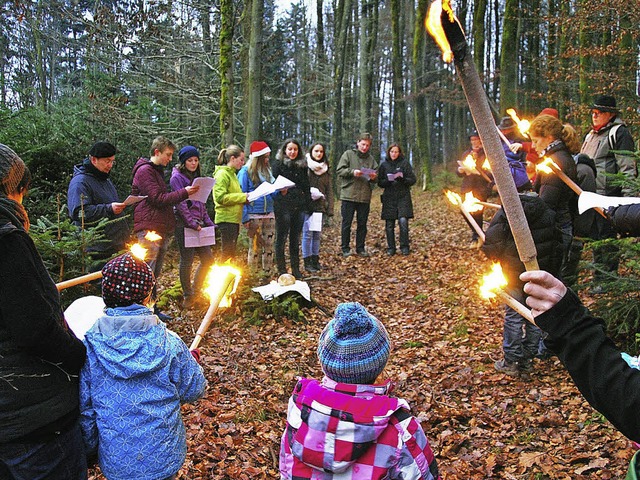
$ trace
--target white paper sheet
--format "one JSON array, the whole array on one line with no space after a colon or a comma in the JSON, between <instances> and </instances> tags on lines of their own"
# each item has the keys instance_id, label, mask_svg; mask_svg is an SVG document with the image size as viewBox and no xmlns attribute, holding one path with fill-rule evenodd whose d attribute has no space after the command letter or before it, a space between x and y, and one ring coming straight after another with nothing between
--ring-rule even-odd
<instances>
[{"instance_id":1,"label":"white paper sheet","mask_svg":"<svg viewBox=\"0 0 640 480\"><path fill-rule=\"evenodd\" d=\"M194 186L199 185L200 189L194 194L188 197L191 201L199 201L205 204L215 184L215 179L211 177L198 177L194 179L193 184Z\"/></svg>"},{"instance_id":2,"label":"white paper sheet","mask_svg":"<svg viewBox=\"0 0 640 480\"><path fill-rule=\"evenodd\" d=\"M134 205L143 200L147 198L147 195L143 196L129 195L124 201L123 203L127 206Z\"/></svg>"},{"instance_id":3,"label":"white paper sheet","mask_svg":"<svg viewBox=\"0 0 640 480\"><path fill-rule=\"evenodd\" d=\"M319 232L322 231L322 212L314 212L311 214L307 214L305 217L305 226L308 231L315 231Z\"/></svg>"},{"instance_id":4,"label":"white paper sheet","mask_svg":"<svg viewBox=\"0 0 640 480\"><path fill-rule=\"evenodd\" d=\"M256 189L249 193L248 198L249 202L255 201L257 199L265 196L285 188L290 188L295 186L295 183L284 177L280 175L276 179L274 183L264 182L259 185Z\"/></svg>"},{"instance_id":5,"label":"white paper sheet","mask_svg":"<svg viewBox=\"0 0 640 480\"><path fill-rule=\"evenodd\" d=\"M65 318L69 327L81 341L84 337L85 333L93 326L97 319L103 315L105 304L102 298L97 296L85 296L74 301L64 312Z\"/></svg>"},{"instance_id":6,"label":"white paper sheet","mask_svg":"<svg viewBox=\"0 0 640 480\"><path fill-rule=\"evenodd\" d=\"M199 231L189 228L185 227L184 231L185 241L185 247L189 248L213 245L215 244L215 226L208 227L204 227Z\"/></svg>"},{"instance_id":7,"label":"white paper sheet","mask_svg":"<svg viewBox=\"0 0 640 480\"><path fill-rule=\"evenodd\" d=\"M263 286L252 288L252 291L259 293L263 299L268 301L289 291L295 291L302 295L306 300L311 301L310 293L310 289L307 283L302 281L297 280L294 285L282 286L275 281Z\"/></svg>"},{"instance_id":8,"label":"white paper sheet","mask_svg":"<svg viewBox=\"0 0 640 480\"><path fill-rule=\"evenodd\" d=\"M587 210L596 207L600 207L606 210L607 208L620 205L624 205L640 203L640 197L613 197L605 196L590 192L583 191L578 198L578 210L580 214L584 213Z\"/></svg>"},{"instance_id":9,"label":"white paper sheet","mask_svg":"<svg viewBox=\"0 0 640 480\"><path fill-rule=\"evenodd\" d=\"M310 189L311 197L313 201L318 200L325 197L323 193L316 187L311 187Z\"/></svg>"}]
</instances>

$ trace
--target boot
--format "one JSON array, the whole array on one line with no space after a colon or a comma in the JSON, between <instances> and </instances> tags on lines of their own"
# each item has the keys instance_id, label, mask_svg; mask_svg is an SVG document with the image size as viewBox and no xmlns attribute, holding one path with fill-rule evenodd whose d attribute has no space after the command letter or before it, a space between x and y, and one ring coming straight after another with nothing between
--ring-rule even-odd
<instances>
[{"instance_id":1,"label":"boot","mask_svg":"<svg viewBox=\"0 0 640 480\"><path fill-rule=\"evenodd\" d=\"M304 267L307 272L313 273L318 271L319 270L315 267L314 256L303 257L304 265Z\"/></svg>"},{"instance_id":2,"label":"boot","mask_svg":"<svg viewBox=\"0 0 640 480\"><path fill-rule=\"evenodd\" d=\"M322 268L320 264L319 263L319 255L314 255L313 257L312 255L314 269L315 268L318 271L322 270Z\"/></svg>"},{"instance_id":3,"label":"boot","mask_svg":"<svg viewBox=\"0 0 640 480\"><path fill-rule=\"evenodd\" d=\"M304 279L303 278L303 276L299 268L299 266L293 266L293 264L291 269L292 271L292 275L298 280Z\"/></svg>"}]
</instances>

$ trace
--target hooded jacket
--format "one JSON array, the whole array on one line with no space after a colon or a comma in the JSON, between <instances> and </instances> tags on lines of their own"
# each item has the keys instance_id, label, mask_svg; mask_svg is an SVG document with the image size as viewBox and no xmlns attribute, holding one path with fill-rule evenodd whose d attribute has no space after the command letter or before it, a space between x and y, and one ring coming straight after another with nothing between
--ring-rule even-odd
<instances>
[{"instance_id":1,"label":"hooded jacket","mask_svg":"<svg viewBox=\"0 0 640 480\"><path fill-rule=\"evenodd\" d=\"M187 227L196 230L198 226L205 227L214 225L209 216L204 203L197 201L188 199L181 202L174 207L174 211L178 227ZM173 191L177 191L193 184L193 180L179 170L178 168L174 167L170 181L170 186Z\"/></svg>"},{"instance_id":2,"label":"hooded jacket","mask_svg":"<svg viewBox=\"0 0 640 480\"><path fill-rule=\"evenodd\" d=\"M279 151L276 156L276 160L273 166L273 174L276 179L280 175L295 183L295 187L288 188L286 195L278 191L274 197L274 210L294 211L308 211L311 205L310 182L307 170L307 162L303 155L297 160L292 160L285 156Z\"/></svg>"},{"instance_id":3,"label":"hooded jacket","mask_svg":"<svg viewBox=\"0 0 640 480\"><path fill-rule=\"evenodd\" d=\"M119 201L117 190L107 173L102 172L95 168L89 159L85 159L82 163L75 165L73 176L68 188L68 195L67 199L69 215L75 226L82 227L84 213L84 226L96 225L101 219L118 220L106 224L104 228L104 240L90 246L88 250L102 252L106 251L115 252L123 249L129 236L129 226L123 213L115 215L110 204Z\"/></svg>"},{"instance_id":4,"label":"hooded jacket","mask_svg":"<svg viewBox=\"0 0 640 480\"><path fill-rule=\"evenodd\" d=\"M140 158L133 168L132 195L148 196L147 198L136 204L134 212L134 231L153 230L164 237L173 233L175 226L175 219L173 211L173 206L187 199L189 195L185 189L169 192L163 176L164 169L161 165L157 165L145 158Z\"/></svg>"},{"instance_id":5,"label":"hooded jacket","mask_svg":"<svg viewBox=\"0 0 640 480\"><path fill-rule=\"evenodd\" d=\"M243 208L242 223L247 223L250 219L250 215L266 215L274 212L273 199L273 193L259 198L247 204L245 204ZM238 174L238 180L240 184L242 192L249 193L255 190L259 185L255 185L251 179L249 173L248 168L253 159L250 159L245 166L241 168ZM261 182L265 182L273 183L274 180L271 175L270 179L260 177Z\"/></svg>"},{"instance_id":6,"label":"hooded jacket","mask_svg":"<svg viewBox=\"0 0 640 480\"><path fill-rule=\"evenodd\" d=\"M111 480L152 480L169 477L178 471L186 458L186 434L180 411L180 403L195 401L203 395L207 385L202 370L179 337L167 329L149 309L135 304L128 307L108 308L85 335L84 342L87 348L87 361L81 373L80 388L81 427L88 453L97 450L100 466L105 476Z\"/></svg>"},{"instance_id":7,"label":"hooded jacket","mask_svg":"<svg viewBox=\"0 0 640 480\"><path fill-rule=\"evenodd\" d=\"M370 180L365 176L354 177L354 171L366 168L377 170L378 166L370 152L363 154L358 149L351 149L344 152L340 159L336 168L336 173L340 181L340 192L339 196L340 200L352 201L362 203L370 203L371 199L372 190L376 182L375 180Z\"/></svg>"},{"instance_id":8,"label":"hooded jacket","mask_svg":"<svg viewBox=\"0 0 640 480\"><path fill-rule=\"evenodd\" d=\"M72 426L78 420L78 374L85 360L85 348L67 327L60 304L59 294L37 251L33 242L11 210L17 203L0 196L0 379L0 444L21 441L37 440Z\"/></svg>"},{"instance_id":9,"label":"hooded jacket","mask_svg":"<svg viewBox=\"0 0 640 480\"><path fill-rule=\"evenodd\" d=\"M390 383L382 385L340 384L325 377L322 382L312 379L299 379L289 402L286 429L281 440L280 463L281 479L348 480L403 479L424 480L439 479L438 467L428 441L419 423L409 412L409 406L405 400L389 397Z\"/></svg>"},{"instance_id":10,"label":"hooded jacket","mask_svg":"<svg viewBox=\"0 0 640 480\"><path fill-rule=\"evenodd\" d=\"M215 205L215 224L228 223L239 224L242 219L243 206L246 202L247 195L242 191L240 186L235 168L225 165L219 165L215 168L214 177L216 181L213 190L213 194Z\"/></svg>"}]
</instances>

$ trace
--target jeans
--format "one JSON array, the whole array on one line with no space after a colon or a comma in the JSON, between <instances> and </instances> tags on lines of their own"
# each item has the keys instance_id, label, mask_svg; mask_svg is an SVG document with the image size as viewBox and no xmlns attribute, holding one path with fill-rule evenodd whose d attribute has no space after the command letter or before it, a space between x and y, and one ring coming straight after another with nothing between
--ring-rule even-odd
<instances>
[{"instance_id":1,"label":"jeans","mask_svg":"<svg viewBox=\"0 0 640 480\"><path fill-rule=\"evenodd\" d=\"M305 222L303 226L302 237L302 255L304 259L311 256L318 256L320 248L321 232L319 231L310 231L308 228L308 224ZM305 221L309 216L309 214L305 214Z\"/></svg>"},{"instance_id":2,"label":"jeans","mask_svg":"<svg viewBox=\"0 0 640 480\"><path fill-rule=\"evenodd\" d=\"M175 239L180 251L179 272L179 277L183 292L184 298L192 296L202 288L210 267L214 263L214 258L210 246L206 246L189 248L185 247L184 231L184 227L177 227L175 231ZM201 261L196 271L193 285L191 281L192 266L196 253Z\"/></svg>"},{"instance_id":3,"label":"jeans","mask_svg":"<svg viewBox=\"0 0 640 480\"><path fill-rule=\"evenodd\" d=\"M285 250L285 244L289 236L289 250L292 273L299 272L299 258L300 238L304 220L304 212L297 210L280 210L275 213L276 236L275 253L277 266L279 273L286 273Z\"/></svg>"},{"instance_id":4,"label":"jeans","mask_svg":"<svg viewBox=\"0 0 640 480\"><path fill-rule=\"evenodd\" d=\"M401 251L405 252L409 251L409 233L408 218L404 217L398 218L398 222L400 237L400 245ZM396 248L395 235L395 220L385 220L385 230L388 249L395 252Z\"/></svg>"},{"instance_id":5,"label":"jeans","mask_svg":"<svg viewBox=\"0 0 640 480\"><path fill-rule=\"evenodd\" d=\"M538 353L540 340L542 331L508 306L505 306L505 311L503 341L503 349L505 361L513 363L518 362L522 363L532 360ZM507 289L506 292L520 302L524 304L524 296L522 290L512 289Z\"/></svg>"},{"instance_id":6,"label":"jeans","mask_svg":"<svg viewBox=\"0 0 640 480\"><path fill-rule=\"evenodd\" d=\"M343 252L350 252L351 226L355 213L357 217L356 246L356 251L359 253L365 251L365 241L367 233L367 224L370 208L370 203L357 202L342 200L341 205L342 224L341 227L341 247Z\"/></svg>"},{"instance_id":7,"label":"jeans","mask_svg":"<svg viewBox=\"0 0 640 480\"><path fill-rule=\"evenodd\" d=\"M147 249L145 260L153 272L156 280L152 293L152 298L156 300L157 294L157 281L161 273L165 256L169 246L170 240L170 236L167 234L163 234L162 239L157 241L150 241L144 238L150 230L143 230L136 233L138 242L141 246Z\"/></svg>"},{"instance_id":8,"label":"jeans","mask_svg":"<svg viewBox=\"0 0 640 480\"><path fill-rule=\"evenodd\" d=\"M87 464L80 426L77 420L69 430L55 434L46 441L21 443L15 442L0 445L0 479L5 480L87 480Z\"/></svg>"},{"instance_id":9,"label":"jeans","mask_svg":"<svg viewBox=\"0 0 640 480\"><path fill-rule=\"evenodd\" d=\"M236 253L237 240L239 235L239 224L226 222L217 223L217 229L220 235L221 251L221 261L224 262L235 257Z\"/></svg>"}]
</instances>

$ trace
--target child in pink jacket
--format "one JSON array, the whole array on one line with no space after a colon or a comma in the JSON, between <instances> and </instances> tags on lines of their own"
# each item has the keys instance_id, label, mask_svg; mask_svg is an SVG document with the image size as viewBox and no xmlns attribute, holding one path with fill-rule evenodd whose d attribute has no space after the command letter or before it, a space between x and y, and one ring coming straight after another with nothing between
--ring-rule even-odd
<instances>
[{"instance_id":1,"label":"child in pink jacket","mask_svg":"<svg viewBox=\"0 0 640 480\"><path fill-rule=\"evenodd\" d=\"M370 314L358 303L342 303L336 309L335 316L327 325L321 335L317 352L325 376L321 381L300 378L289 401L286 429L281 440L280 463L281 479L347 480L400 479L436 480L440 478L436 461L425 434L417 420L409 412L409 404L404 400L389 396L393 386L390 380L380 384L375 383L387 363L390 351L390 339L382 323Z\"/></svg>"}]
</instances>

